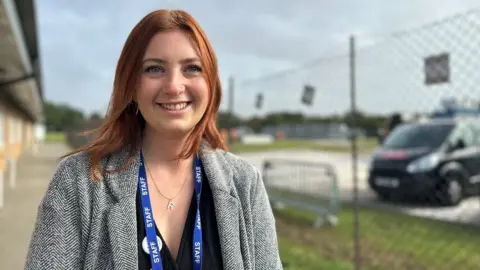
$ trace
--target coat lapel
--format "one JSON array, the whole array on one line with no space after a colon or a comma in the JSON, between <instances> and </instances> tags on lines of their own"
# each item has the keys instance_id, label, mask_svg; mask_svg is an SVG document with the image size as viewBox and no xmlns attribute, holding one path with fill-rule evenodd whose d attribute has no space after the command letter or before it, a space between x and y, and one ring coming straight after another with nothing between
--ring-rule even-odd
<instances>
[{"instance_id":1,"label":"coat lapel","mask_svg":"<svg viewBox=\"0 0 480 270\"><path fill-rule=\"evenodd\" d=\"M204 149L201 153L201 158L204 169L211 188L215 207L215 212L217 221L224 268L228 270L232 269L249 269L244 267L241 245L240 221L244 221L240 217L240 203L237 195L232 187L233 183L233 174L231 169L222 159L224 158L217 152L211 152Z\"/></svg>"},{"instance_id":2,"label":"coat lapel","mask_svg":"<svg viewBox=\"0 0 480 270\"><path fill-rule=\"evenodd\" d=\"M132 164L128 169L119 172L108 174L104 179L107 183L116 201L110 209L107 216L107 228L113 255L113 269L117 270L138 269L137 235L136 206L137 179L139 163L139 158L136 158ZM106 165L107 169L117 169L121 167L128 158L128 154L125 150L118 155L113 155Z\"/></svg>"},{"instance_id":3,"label":"coat lapel","mask_svg":"<svg viewBox=\"0 0 480 270\"><path fill-rule=\"evenodd\" d=\"M108 214L107 220L108 218L107 226L113 257L113 269L117 270L138 269L138 261L136 224L135 207L135 199L133 202L129 199L123 199L114 205L113 205Z\"/></svg>"}]
</instances>

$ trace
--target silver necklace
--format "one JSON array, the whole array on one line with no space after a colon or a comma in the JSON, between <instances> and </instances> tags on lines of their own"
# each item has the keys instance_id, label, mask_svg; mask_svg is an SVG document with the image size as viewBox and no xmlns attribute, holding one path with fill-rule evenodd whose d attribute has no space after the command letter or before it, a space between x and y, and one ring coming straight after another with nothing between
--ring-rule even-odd
<instances>
[{"instance_id":1,"label":"silver necklace","mask_svg":"<svg viewBox=\"0 0 480 270\"><path fill-rule=\"evenodd\" d=\"M145 163L145 167L146 167L149 174L156 189L162 197L163 196L166 200L167 198L168 202L166 208L171 211L172 209L173 211L174 204L173 200L178 196L183 189L184 186L187 181L185 180L177 194L174 197L170 198L164 195L157 186L152 174L151 173L147 165Z\"/></svg>"}]
</instances>

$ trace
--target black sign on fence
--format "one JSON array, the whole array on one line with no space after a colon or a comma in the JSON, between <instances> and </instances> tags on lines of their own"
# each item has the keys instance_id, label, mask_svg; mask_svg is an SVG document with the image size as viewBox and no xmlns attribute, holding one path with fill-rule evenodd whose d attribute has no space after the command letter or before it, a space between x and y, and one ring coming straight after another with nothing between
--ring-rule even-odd
<instances>
[{"instance_id":1,"label":"black sign on fence","mask_svg":"<svg viewBox=\"0 0 480 270\"><path fill-rule=\"evenodd\" d=\"M257 109L261 109L261 108L263 105L263 94L261 93L260 92L257 96L255 104L255 106Z\"/></svg>"},{"instance_id":2,"label":"black sign on fence","mask_svg":"<svg viewBox=\"0 0 480 270\"><path fill-rule=\"evenodd\" d=\"M308 106L310 106L312 105L315 91L315 89L313 86L309 85L305 85L304 87L302 96L301 101L304 104Z\"/></svg>"},{"instance_id":3,"label":"black sign on fence","mask_svg":"<svg viewBox=\"0 0 480 270\"><path fill-rule=\"evenodd\" d=\"M441 53L443 54L433 55L425 58L424 64L425 76L425 84L428 85L446 83L450 81L450 58L448 53Z\"/></svg>"}]
</instances>

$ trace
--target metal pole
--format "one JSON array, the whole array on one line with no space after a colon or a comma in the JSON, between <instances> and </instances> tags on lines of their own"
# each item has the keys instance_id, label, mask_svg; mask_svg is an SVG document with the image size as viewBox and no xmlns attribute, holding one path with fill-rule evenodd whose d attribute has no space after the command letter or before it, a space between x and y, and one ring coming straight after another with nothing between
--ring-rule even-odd
<instances>
[{"instance_id":1,"label":"metal pole","mask_svg":"<svg viewBox=\"0 0 480 270\"><path fill-rule=\"evenodd\" d=\"M228 97L228 113L230 120L233 118L234 114L234 80L233 76L229 76L228 87L229 92ZM230 144L234 141L232 139L231 136L231 131L230 129L226 129L228 130L227 139L227 143Z\"/></svg>"},{"instance_id":2,"label":"metal pole","mask_svg":"<svg viewBox=\"0 0 480 270\"><path fill-rule=\"evenodd\" d=\"M234 112L234 79L232 75L229 79L229 95L228 108L230 116L233 116Z\"/></svg>"},{"instance_id":3,"label":"metal pole","mask_svg":"<svg viewBox=\"0 0 480 270\"><path fill-rule=\"evenodd\" d=\"M361 266L360 242L359 235L359 220L358 193L358 183L357 160L357 122L356 93L356 88L355 61L355 37L351 35L350 40L350 90L351 112L351 125L350 129L352 157L353 191L354 213L354 218L353 216L354 224L354 270L360 270Z\"/></svg>"}]
</instances>

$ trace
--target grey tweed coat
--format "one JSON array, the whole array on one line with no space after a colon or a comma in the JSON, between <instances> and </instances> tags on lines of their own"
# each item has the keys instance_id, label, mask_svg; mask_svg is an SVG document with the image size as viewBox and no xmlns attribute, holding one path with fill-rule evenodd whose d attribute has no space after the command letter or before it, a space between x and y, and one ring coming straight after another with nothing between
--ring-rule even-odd
<instances>
[{"instance_id":1,"label":"grey tweed coat","mask_svg":"<svg viewBox=\"0 0 480 270\"><path fill-rule=\"evenodd\" d=\"M38 208L37 218L26 260L25 269L32 270L43 269L47 270L100 269L119 269L132 270L138 268L136 213L136 195L139 158L126 170L108 175L98 184L91 183L88 176L89 160L85 153L79 153L62 160L49 185L45 195ZM274 218L260 174L255 168L240 158L230 153L219 150L212 150L203 146L200 155L213 194L224 266L225 270L268 270L281 269ZM101 165L107 168L117 168L127 160L127 151L120 151L103 160Z\"/></svg>"}]
</instances>

